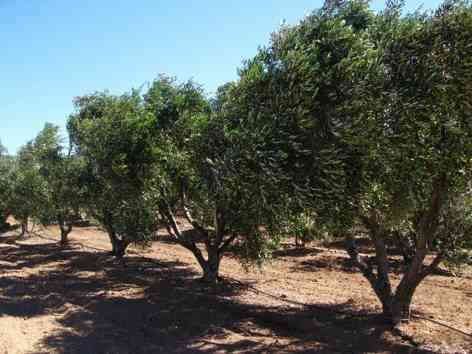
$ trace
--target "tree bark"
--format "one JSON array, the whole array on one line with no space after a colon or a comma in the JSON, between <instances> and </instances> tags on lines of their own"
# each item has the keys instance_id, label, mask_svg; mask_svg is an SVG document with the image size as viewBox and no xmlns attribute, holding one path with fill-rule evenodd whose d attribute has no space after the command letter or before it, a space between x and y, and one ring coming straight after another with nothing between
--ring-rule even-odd
<instances>
[{"instance_id":1,"label":"tree bark","mask_svg":"<svg viewBox=\"0 0 472 354\"><path fill-rule=\"evenodd\" d=\"M393 326L395 326L402 322L407 322L410 320L411 310L411 305L414 293L416 289L419 282L416 284L409 284L408 288L402 289L398 289L393 296L392 296L388 307L384 309L384 315Z\"/></svg>"},{"instance_id":2,"label":"tree bark","mask_svg":"<svg viewBox=\"0 0 472 354\"><path fill-rule=\"evenodd\" d=\"M59 218L59 224L61 233L61 237L60 244L64 246L68 244L68 236L72 230L72 224L66 224L66 222L61 218Z\"/></svg>"},{"instance_id":3,"label":"tree bark","mask_svg":"<svg viewBox=\"0 0 472 354\"><path fill-rule=\"evenodd\" d=\"M120 259L124 257L126 250L129 244L130 243L126 241L118 238L117 236L113 234L113 236L109 234L112 245L112 253L116 258L120 258Z\"/></svg>"},{"instance_id":4,"label":"tree bark","mask_svg":"<svg viewBox=\"0 0 472 354\"><path fill-rule=\"evenodd\" d=\"M439 219L439 214L443 203L444 182L441 180L435 184L432 194L430 207L422 215L416 228L415 251L396 290L392 289L389 277L389 264L387 250L385 244L385 237L387 233L382 227L380 220L374 210L369 217L361 215L361 219L368 230L375 247L375 257L377 272L373 272L372 267L361 259L356 249L353 238L348 239L347 250L351 258L369 281L382 304L384 317L394 326L403 321L409 321L412 301L414 293L421 281L439 265L443 257L439 253L428 267L424 267L424 261L428 253L430 243L437 230Z\"/></svg>"},{"instance_id":5,"label":"tree bark","mask_svg":"<svg viewBox=\"0 0 472 354\"><path fill-rule=\"evenodd\" d=\"M202 281L209 284L216 284L219 279L219 269L221 258L219 253L217 247L211 247L208 251L208 258L202 265L203 274Z\"/></svg>"},{"instance_id":6,"label":"tree bark","mask_svg":"<svg viewBox=\"0 0 472 354\"><path fill-rule=\"evenodd\" d=\"M28 230L28 219L21 221L21 235L20 235L21 237L25 236Z\"/></svg>"},{"instance_id":7,"label":"tree bark","mask_svg":"<svg viewBox=\"0 0 472 354\"><path fill-rule=\"evenodd\" d=\"M120 259L124 257L126 250L130 243L129 241L123 238L119 238L115 231L113 227L112 218L111 214L108 212L104 212L104 225L112 245L112 249L111 254L116 257Z\"/></svg>"},{"instance_id":8,"label":"tree bark","mask_svg":"<svg viewBox=\"0 0 472 354\"><path fill-rule=\"evenodd\" d=\"M193 220L188 210L184 209L185 217L204 240L207 253L206 260L202 252L193 239L190 239L184 235L187 233L181 231L176 221L174 214L166 201L163 201L159 208L159 212L167 221L167 228L170 235L174 237L179 244L192 252L201 267L203 272L202 281L209 284L216 284L219 279L219 269L222 256L233 241L238 237L236 233L224 239L225 231L225 220L224 213L218 206L215 210L215 229L213 234Z\"/></svg>"},{"instance_id":9,"label":"tree bark","mask_svg":"<svg viewBox=\"0 0 472 354\"><path fill-rule=\"evenodd\" d=\"M107 232L110 239L110 241L112 245L112 255L120 259L124 257L126 250L129 244L130 243L126 240L118 238L118 237L111 226L107 226Z\"/></svg>"},{"instance_id":10,"label":"tree bark","mask_svg":"<svg viewBox=\"0 0 472 354\"><path fill-rule=\"evenodd\" d=\"M403 258L403 263L405 267L408 267L411 263L413 259L414 255L414 247L413 241L408 238L408 236L403 236L398 232L394 232L393 234L393 238L395 243L398 250L401 254Z\"/></svg>"},{"instance_id":11,"label":"tree bark","mask_svg":"<svg viewBox=\"0 0 472 354\"><path fill-rule=\"evenodd\" d=\"M113 248L113 254L115 257L120 259L124 257L126 250L129 244L127 241L117 239L114 241Z\"/></svg>"}]
</instances>

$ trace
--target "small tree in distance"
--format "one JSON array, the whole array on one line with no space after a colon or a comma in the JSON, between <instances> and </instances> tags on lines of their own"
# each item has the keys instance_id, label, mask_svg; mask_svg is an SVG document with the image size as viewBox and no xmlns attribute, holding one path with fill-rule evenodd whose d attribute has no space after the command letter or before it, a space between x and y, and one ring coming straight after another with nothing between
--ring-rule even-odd
<instances>
[{"instance_id":1,"label":"small tree in distance","mask_svg":"<svg viewBox=\"0 0 472 354\"><path fill-rule=\"evenodd\" d=\"M0 143L0 230L1 230L8 226L7 219L10 213L9 208L9 201L11 197L12 182L11 178L11 174L14 167L14 159L7 155L7 151L5 147Z\"/></svg>"},{"instance_id":2,"label":"small tree in distance","mask_svg":"<svg viewBox=\"0 0 472 354\"><path fill-rule=\"evenodd\" d=\"M64 152L64 148L61 144L61 140L59 134L59 127L46 123L43 129L33 141L33 146L35 158L39 166L39 172L44 179L45 191L45 196L39 209L39 220L44 224L57 223L60 229L61 235L61 244L64 245L68 243L68 235L72 230L73 224L79 216L83 201L83 187L82 189L83 161L78 157Z\"/></svg>"},{"instance_id":3,"label":"small tree in distance","mask_svg":"<svg viewBox=\"0 0 472 354\"><path fill-rule=\"evenodd\" d=\"M10 177L12 185L11 190L10 197L8 201L8 208L12 216L21 224L21 235L24 236L28 231L28 227L30 218L37 219L44 200L46 196L46 189L45 182L39 171L39 165L35 159L33 143L29 142L20 149L15 159L14 166Z\"/></svg>"}]
</instances>

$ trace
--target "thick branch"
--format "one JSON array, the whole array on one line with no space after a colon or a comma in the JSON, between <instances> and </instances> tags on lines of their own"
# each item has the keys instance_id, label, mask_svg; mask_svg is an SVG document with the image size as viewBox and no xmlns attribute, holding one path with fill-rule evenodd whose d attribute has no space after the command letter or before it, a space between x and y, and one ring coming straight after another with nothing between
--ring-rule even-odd
<instances>
[{"instance_id":1,"label":"thick branch","mask_svg":"<svg viewBox=\"0 0 472 354\"><path fill-rule=\"evenodd\" d=\"M374 273L373 273L371 265L367 264L362 258L359 253L356 246L354 237L348 234L346 237L346 248L347 252L350 257L351 261L356 265L365 277L366 277L373 287L375 286L377 279Z\"/></svg>"},{"instance_id":2,"label":"thick branch","mask_svg":"<svg viewBox=\"0 0 472 354\"><path fill-rule=\"evenodd\" d=\"M433 260L430 265L424 268L421 274L421 276L423 279L430 274L435 271L443 260L444 259L444 255L442 253L438 253Z\"/></svg>"},{"instance_id":3,"label":"thick branch","mask_svg":"<svg viewBox=\"0 0 472 354\"><path fill-rule=\"evenodd\" d=\"M203 227L191 216L190 212L184 203L183 207L184 215L187 220L203 237L207 238L208 234L207 230Z\"/></svg>"},{"instance_id":4,"label":"thick branch","mask_svg":"<svg viewBox=\"0 0 472 354\"><path fill-rule=\"evenodd\" d=\"M194 242L190 241L184 237L177 224L175 217L170 208L166 202L164 202L165 206L164 205L160 207L160 213L167 218L171 228L173 235L176 239L178 243L192 252L196 258L202 268L204 268L207 263L201 251Z\"/></svg>"},{"instance_id":5,"label":"thick branch","mask_svg":"<svg viewBox=\"0 0 472 354\"><path fill-rule=\"evenodd\" d=\"M218 204L215 208L215 225L216 243L215 243L218 247L223 241L225 230L226 225L225 218L224 214Z\"/></svg>"},{"instance_id":6,"label":"thick branch","mask_svg":"<svg viewBox=\"0 0 472 354\"><path fill-rule=\"evenodd\" d=\"M361 216L361 219L369 231L369 234L374 244L375 250L375 256L377 268L377 277L374 289L382 299L388 299L392 294L392 289L389 277L389 261L384 238L386 233L382 228L378 221L378 217L372 209L370 217Z\"/></svg>"},{"instance_id":7,"label":"thick branch","mask_svg":"<svg viewBox=\"0 0 472 354\"><path fill-rule=\"evenodd\" d=\"M436 232L439 225L440 213L446 198L447 188L447 181L445 173L443 173L434 179L433 184L433 189L431 195L431 200L429 208L422 216L418 228L419 239L418 242L418 248L427 248L429 243Z\"/></svg>"}]
</instances>

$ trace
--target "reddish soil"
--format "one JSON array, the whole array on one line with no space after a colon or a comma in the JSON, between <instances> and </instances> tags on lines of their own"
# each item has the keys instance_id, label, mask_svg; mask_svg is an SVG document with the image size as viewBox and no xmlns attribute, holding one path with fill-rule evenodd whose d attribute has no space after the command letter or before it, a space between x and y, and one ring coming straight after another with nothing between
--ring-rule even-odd
<instances>
[{"instance_id":1,"label":"reddish soil","mask_svg":"<svg viewBox=\"0 0 472 354\"><path fill-rule=\"evenodd\" d=\"M345 252L334 247L311 247L296 250L290 245L279 251L275 260L262 269L248 272L234 259L227 257L222 264L223 282L215 288L208 288L198 281L200 273L192 254L164 238L146 249L132 247L123 263L107 255L110 246L106 235L95 227L77 228L72 232L70 246L63 248L58 245L59 233L55 227L40 230L21 241L16 230L3 234L0 239L0 353L227 353L286 353L290 352L323 353L472 353L472 279L468 277L431 276L420 286L414 299L413 320L396 331L389 331L379 317L379 304L364 278L351 268Z\"/></svg>"}]
</instances>

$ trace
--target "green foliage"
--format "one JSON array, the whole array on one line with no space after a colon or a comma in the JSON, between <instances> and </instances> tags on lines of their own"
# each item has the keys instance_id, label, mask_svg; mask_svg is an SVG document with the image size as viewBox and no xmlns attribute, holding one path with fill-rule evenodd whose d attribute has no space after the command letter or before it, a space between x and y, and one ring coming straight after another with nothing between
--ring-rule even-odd
<instances>
[{"instance_id":1,"label":"green foliage","mask_svg":"<svg viewBox=\"0 0 472 354\"><path fill-rule=\"evenodd\" d=\"M156 226L156 218L150 207L145 187L153 160L153 139L154 123L153 116L145 110L138 91L115 97L104 92L78 98L75 103L77 111L69 118L68 127L73 146L85 165L85 172L81 179L85 189L86 208L107 230L110 234L127 243L146 240L153 236Z\"/></svg>"},{"instance_id":2,"label":"green foliage","mask_svg":"<svg viewBox=\"0 0 472 354\"><path fill-rule=\"evenodd\" d=\"M9 200L11 199L12 187L12 182L11 178L14 165L14 160L6 154L6 150L0 142L0 229L4 227L6 223L6 219L10 213L9 208Z\"/></svg>"},{"instance_id":3,"label":"green foliage","mask_svg":"<svg viewBox=\"0 0 472 354\"><path fill-rule=\"evenodd\" d=\"M441 220L438 231L438 235L434 240L434 247L445 255L445 263L448 268L460 271L463 265L472 265L472 196L470 188L468 192L462 195L457 195L451 198L444 209L441 216Z\"/></svg>"},{"instance_id":4,"label":"green foliage","mask_svg":"<svg viewBox=\"0 0 472 354\"><path fill-rule=\"evenodd\" d=\"M295 237L296 243L298 247L300 242L303 246L306 243L314 241L319 241L327 239L328 233L325 228L322 224L316 223L317 217L314 213L311 213L307 210L299 214L291 216L287 222L286 231L287 237Z\"/></svg>"},{"instance_id":5,"label":"green foliage","mask_svg":"<svg viewBox=\"0 0 472 354\"><path fill-rule=\"evenodd\" d=\"M33 142L33 150L34 158L39 167L39 172L43 179L45 188L44 195L39 212L38 218L44 224L58 223L62 228L67 226L71 228L73 222L80 216L80 212L84 199L84 192L82 186L82 179L84 171L84 160L71 154L70 152L66 154L62 145L58 127L47 123L43 129L37 136Z\"/></svg>"},{"instance_id":6,"label":"green foliage","mask_svg":"<svg viewBox=\"0 0 472 354\"><path fill-rule=\"evenodd\" d=\"M282 28L273 35L270 46L264 49L252 60L248 61L240 73L241 77L238 83L232 109L242 122L243 128L247 134L256 133L266 155L273 155L268 169L273 178L270 184L287 197L279 201L288 205L295 216L314 205L319 219L324 219L323 223L338 227L349 227L353 217L352 205L346 198L346 187L355 190L356 185L347 182L349 178L355 178L356 168L359 162L355 152L340 138L348 116L360 109L355 103L356 90L364 78L364 71L375 58L375 50L369 42L368 27L375 17L364 2L347 2L339 7L328 5L308 16L295 26ZM260 164L259 158L254 164Z\"/></svg>"},{"instance_id":7,"label":"green foliage","mask_svg":"<svg viewBox=\"0 0 472 354\"><path fill-rule=\"evenodd\" d=\"M27 224L30 217L36 218L40 214L43 203L46 197L46 184L40 173L40 167L35 159L33 142L30 142L21 148L16 158L13 168L9 177L11 185L10 197L8 200L8 209L15 218L22 223Z\"/></svg>"},{"instance_id":8,"label":"green foliage","mask_svg":"<svg viewBox=\"0 0 472 354\"><path fill-rule=\"evenodd\" d=\"M354 224L355 220L374 211L385 229L392 231L411 229L431 209L432 196L440 180L445 184L442 191L437 191L446 202L448 192L462 193L470 178L471 162L471 72L469 36L471 23L471 7L461 3L449 3L432 15L418 14L401 17L401 7L394 3L382 13L375 15L362 0L338 3L329 2L293 27L282 27L273 37L269 47L265 48L240 71L241 77L233 91L238 95L231 104L246 132L257 131L266 150L274 152L274 162L271 167L278 191L293 191L293 197L286 200L296 216L307 206L314 209L321 223L335 232L343 232Z\"/></svg>"},{"instance_id":9,"label":"green foliage","mask_svg":"<svg viewBox=\"0 0 472 354\"><path fill-rule=\"evenodd\" d=\"M470 241L470 229L466 226L469 209L457 205L457 198L464 198L470 188L472 157L472 48L470 44L472 29L472 8L469 3L447 2L433 14L417 13L403 17L401 5L393 2L380 14L372 13L364 1L329 2L294 26L282 28L273 35L270 45L248 61L240 72L240 79L230 91L236 95L225 102L231 118L248 137L255 131L265 157L272 154L272 163L266 166L274 178L269 184L287 198L273 200L287 209L286 220L295 220L306 209L313 210L323 228L335 235L348 235L348 251L383 303L385 313L395 321L399 318L398 312L408 308L416 286L444 259L450 262L465 261ZM406 266L406 274L394 292L390 283L386 242L393 238L413 240L409 243L411 260ZM359 222L367 228L377 251L375 262L365 262L357 251L350 233ZM429 267L422 263L430 251L438 255ZM263 161L258 154L253 154L253 165L262 166Z\"/></svg>"},{"instance_id":10,"label":"green foliage","mask_svg":"<svg viewBox=\"0 0 472 354\"><path fill-rule=\"evenodd\" d=\"M355 147L361 157L362 164L358 194L354 196L360 212L367 216L374 209L381 218L383 226L390 230L412 230L416 237L425 230L426 215L432 214L436 194L440 199L437 214L427 221L433 228L429 230L432 247L441 253L439 243L432 242L441 233L434 230L441 214L440 210L449 206L454 200L454 196L464 194L470 180L472 145L471 107L472 51L467 33L472 30L472 9L468 6L452 3L430 16L419 15L405 19L397 18L393 23L389 38L378 43L382 50L376 70L384 75L376 75L370 78L366 85L369 95L364 92L359 98L360 105L364 106L363 113L354 117L352 127L346 131L345 139Z\"/></svg>"},{"instance_id":11,"label":"green foliage","mask_svg":"<svg viewBox=\"0 0 472 354\"><path fill-rule=\"evenodd\" d=\"M169 207L171 212L177 214L183 208L196 229L204 237L208 252L214 252L215 247L223 247L218 252L219 258L229 244L237 240L239 253L246 261L253 260L259 261L269 256L269 244L276 239L268 234L261 238L260 227L270 228L275 221L270 195L275 195L273 188L268 188L266 183L270 178L263 170L252 164L254 154L262 156L258 146L259 142L253 140L255 134L248 135L232 120L231 113L226 110L226 102L234 98L231 92L232 84L225 85L211 103L212 111L210 113L210 105L198 86L189 83L165 90L167 102L188 102L184 105L174 105L172 124L158 125L161 120L160 112L155 113L158 130L154 153L156 160L153 177L150 184L157 208ZM155 97L163 85L169 85L168 81L156 81L144 98L154 97L154 102L162 102ZM182 243L194 252L193 239L186 239ZM173 92L174 97L170 99L168 92ZM148 109L154 113L156 109ZM165 216L166 212L160 212Z\"/></svg>"}]
</instances>

